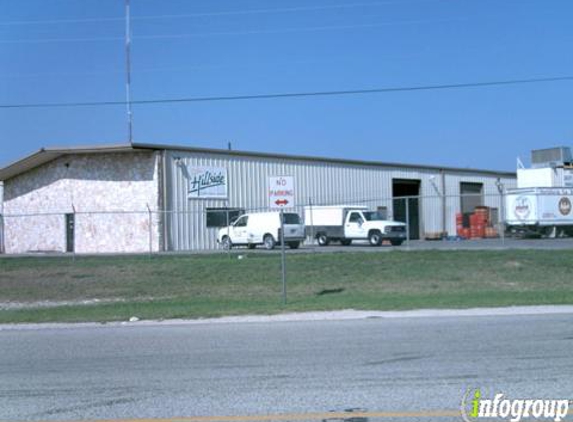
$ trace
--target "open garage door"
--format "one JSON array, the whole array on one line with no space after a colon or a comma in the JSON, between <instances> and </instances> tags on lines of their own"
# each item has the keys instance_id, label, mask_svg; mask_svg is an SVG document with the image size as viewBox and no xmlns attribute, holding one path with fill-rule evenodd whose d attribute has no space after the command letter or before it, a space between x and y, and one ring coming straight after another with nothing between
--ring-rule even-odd
<instances>
[{"instance_id":1,"label":"open garage door","mask_svg":"<svg viewBox=\"0 0 573 422\"><path fill-rule=\"evenodd\" d=\"M409 222L409 227L410 239L420 239L420 202L419 200L421 181L414 179L393 179L392 183L393 203L393 218L397 221L406 222L406 200L408 204ZM410 197L407 199L399 199L399 198Z\"/></svg>"}]
</instances>

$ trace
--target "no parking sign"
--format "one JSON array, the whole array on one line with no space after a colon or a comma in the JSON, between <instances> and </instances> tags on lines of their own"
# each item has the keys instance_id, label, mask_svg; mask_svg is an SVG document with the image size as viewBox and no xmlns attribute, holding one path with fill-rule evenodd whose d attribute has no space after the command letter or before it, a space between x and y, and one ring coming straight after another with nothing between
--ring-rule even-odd
<instances>
[{"instance_id":1,"label":"no parking sign","mask_svg":"<svg viewBox=\"0 0 573 422\"><path fill-rule=\"evenodd\" d=\"M269 203L271 209L280 209L295 207L295 199L294 176L271 176L269 179Z\"/></svg>"}]
</instances>

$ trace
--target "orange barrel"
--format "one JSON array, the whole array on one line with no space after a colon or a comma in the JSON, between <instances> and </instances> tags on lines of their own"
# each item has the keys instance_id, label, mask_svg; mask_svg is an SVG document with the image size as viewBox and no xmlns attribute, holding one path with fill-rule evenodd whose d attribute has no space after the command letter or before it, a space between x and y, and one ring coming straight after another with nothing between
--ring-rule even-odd
<instances>
[{"instance_id":1,"label":"orange barrel","mask_svg":"<svg viewBox=\"0 0 573 422\"><path fill-rule=\"evenodd\" d=\"M493 227L486 227L485 232L485 237L489 238L493 238L497 237L497 230Z\"/></svg>"},{"instance_id":2,"label":"orange barrel","mask_svg":"<svg viewBox=\"0 0 573 422\"><path fill-rule=\"evenodd\" d=\"M479 206L475 208L475 214L479 216L480 220L487 222L490 220L490 212L489 207L481 206Z\"/></svg>"}]
</instances>

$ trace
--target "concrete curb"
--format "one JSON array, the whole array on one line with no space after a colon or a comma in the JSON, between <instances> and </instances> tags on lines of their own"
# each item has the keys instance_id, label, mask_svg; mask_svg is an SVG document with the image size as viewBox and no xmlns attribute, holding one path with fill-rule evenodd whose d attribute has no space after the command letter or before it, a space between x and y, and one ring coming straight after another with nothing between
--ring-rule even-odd
<instances>
[{"instance_id":1,"label":"concrete curb","mask_svg":"<svg viewBox=\"0 0 573 422\"><path fill-rule=\"evenodd\" d=\"M252 315L184 320L183 319L163 320L120 321L104 323L89 322L83 323L66 323L0 324L0 331L90 328L147 327L176 326L211 324L262 323L285 322L332 321L358 320L373 318L387 319L410 318L429 318L507 316L545 315L566 314L573 314L573 305L550 305L546 306L523 306L492 308L451 309L428 309L401 311L371 311L351 310L291 313L271 315Z\"/></svg>"}]
</instances>

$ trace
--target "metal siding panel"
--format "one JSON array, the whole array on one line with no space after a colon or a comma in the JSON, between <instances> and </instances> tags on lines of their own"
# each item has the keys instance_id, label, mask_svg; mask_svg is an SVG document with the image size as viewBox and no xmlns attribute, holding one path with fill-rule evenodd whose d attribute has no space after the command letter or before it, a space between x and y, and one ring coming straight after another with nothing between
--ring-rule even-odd
<instances>
[{"instance_id":1,"label":"metal siding panel","mask_svg":"<svg viewBox=\"0 0 573 422\"><path fill-rule=\"evenodd\" d=\"M310 199L315 205L341 203L362 202L373 208L379 205L387 207L392 216L392 179L399 178L421 180L421 192L424 197L421 201L421 226L425 232L441 231L441 199L427 197L437 196L429 180L431 175L436 175L436 183L441 187L439 170L370 167L365 165L342 164L265 158L244 157L231 155L177 151L169 151L166 155L168 184L167 191L168 200L166 207L180 213L165 221L172 221L168 230L170 240L168 244L175 250L198 249L211 249L216 247L216 229L207 229L205 209L209 207L220 207L227 206L261 210L268 207L267 190L268 177L278 175L293 175L296 179L296 199L299 212ZM209 199L201 200L191 200L186 197L187 182L174 160L178 155L185 165L226 167L228 176L228 200ZM496 193L495 176L445 173L446 195L459 195L459 183L463 181L484 183L484 193ZM446 203L447 215L447 229L450 234L455 233L455 214L459 209L459 199L448 197ZM515 180L508 177L501 179L509 187L515 186ZM487 204L497 204L494 197Z\"/></svg>"}]
</instances>

